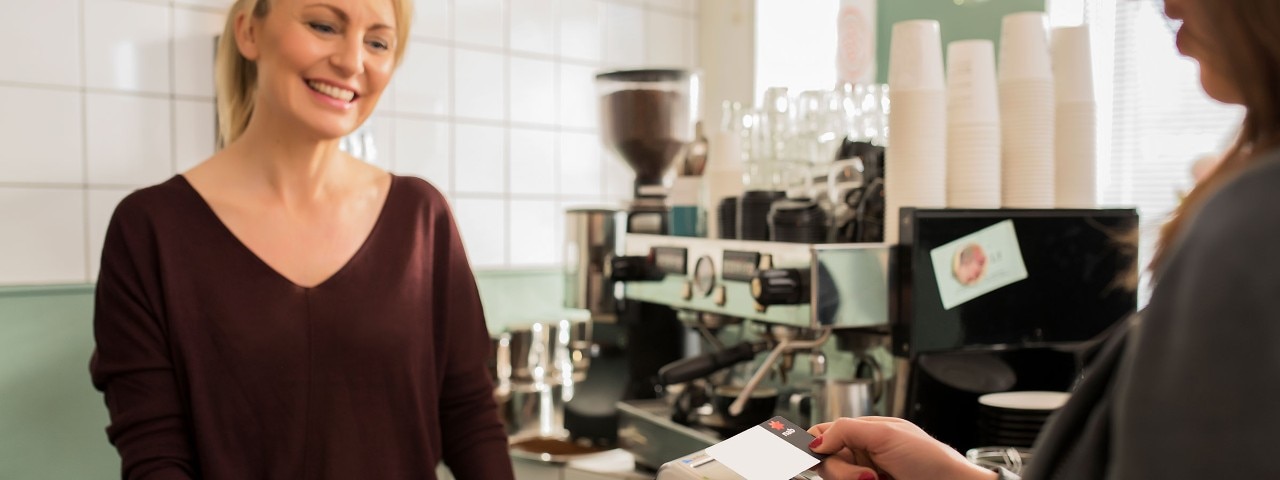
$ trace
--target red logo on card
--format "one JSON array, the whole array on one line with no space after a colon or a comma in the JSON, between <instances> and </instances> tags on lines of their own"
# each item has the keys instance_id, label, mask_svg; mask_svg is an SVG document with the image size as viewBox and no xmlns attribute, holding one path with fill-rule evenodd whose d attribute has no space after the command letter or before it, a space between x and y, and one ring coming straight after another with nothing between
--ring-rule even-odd
<instances>
[{"instance_id":1,"label":"red logo on card","mask_svg":"<svg viewBox=\"0 0 1280 480\"><path fill-rule=\"evenodd\" d=\"M784 428L784 424L780 422L775 420L776 421L770 421L768 426L772 429L780 431Z\"/></svg>"}]
</instances>

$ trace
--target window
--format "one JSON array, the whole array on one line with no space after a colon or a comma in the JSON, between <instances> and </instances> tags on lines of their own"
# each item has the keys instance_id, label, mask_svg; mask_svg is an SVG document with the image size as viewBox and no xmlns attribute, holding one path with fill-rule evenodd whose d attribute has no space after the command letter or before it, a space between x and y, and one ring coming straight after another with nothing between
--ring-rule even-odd
<instances>
[{"instance_id":1,"label":"window","mask_svg":"<svg viewBox=\"0 0 1280 480\"><path fill-rule=\"evenodd\" d=\"M1197 159L1222 152L1230 143L1243 115L1243 108L1219 103L1207 97L1199 86L1198 67L1193 60L1180 56L1174 44L1174 31L1164 16L1161 2L1149 0L1049 0L1050 22L1055 25L1090 23L1094 44L1095 81L1099 106L1098 190L1101 204L1111 206L1138 206L1141 217L1141 240L1140 261L1144 267L1150 260L1160 227L1179 200L1180 195L1192 185L1191 166ZM1140 299L1145 304L1148 278L1144 278Z\"/></svg>"}]
</instances>

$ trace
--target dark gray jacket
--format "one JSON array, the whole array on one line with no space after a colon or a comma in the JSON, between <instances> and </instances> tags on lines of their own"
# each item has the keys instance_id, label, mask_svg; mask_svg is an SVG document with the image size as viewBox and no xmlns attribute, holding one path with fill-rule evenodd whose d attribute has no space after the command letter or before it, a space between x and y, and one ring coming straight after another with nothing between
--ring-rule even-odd
<instances>
[{"instance_id":1,"label":"dark gray jacket","mask_svg":"<svg viewBox=\"0 0 1280 480\"><path fill-rule=\"evenodd\" d=\"M1034 455L1024 479L1280 479L1280 351L1280 152L1273 152L1212 197L1181 238L1158 277L1150 303L1142 313L1129 319L1096 349L1084 377L1063 409L1052 419L1034 447Z\"/></svg>"}]
</instances>

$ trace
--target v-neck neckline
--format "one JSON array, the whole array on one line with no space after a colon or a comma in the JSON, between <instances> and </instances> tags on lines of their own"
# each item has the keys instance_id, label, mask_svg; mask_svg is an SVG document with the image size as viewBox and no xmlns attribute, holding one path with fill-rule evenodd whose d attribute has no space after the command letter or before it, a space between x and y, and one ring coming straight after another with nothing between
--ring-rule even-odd
<instances>
[{"instance_id":1,"label":"v-neck neckline","mask_svg":"<svg viewBox=\"0 0 1280 480\"><path fill-rule=\"evenodd\" d=\"M183 174L175 175L202 207L220 231L224 233L237 248L252 258L254 262L262 267L274 277L297 289L305 291L313 291L334 282L345 273L370 249L370 245L382 228L395 192L399 177L389 172L391 178L385 198L372 227L356 251L335 271L315 285L305 286L299 284L273 267L244 243L222 220L208 202Z\"/></svg>"}]
</instances>

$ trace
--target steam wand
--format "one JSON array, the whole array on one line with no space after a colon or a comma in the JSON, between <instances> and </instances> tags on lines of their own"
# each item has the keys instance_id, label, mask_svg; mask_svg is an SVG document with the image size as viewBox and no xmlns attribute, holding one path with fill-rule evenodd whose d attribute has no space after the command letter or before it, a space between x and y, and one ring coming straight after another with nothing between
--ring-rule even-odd
<instances>
[{"instance_id":1,"label":"steam wand","mask_svg":"<svg viewBox=\"0 0 1280 480\"><path fill-rule=\"evenodd\" d=\"M821 335L813 340L794 340L788 337L782 338L742 389L735 401L730 405L728 413L732 416L740 415L743 411L747 401L769 370L781 355L790 351L812 349L820 347L828 340L832 332L831 328L824 328Z\"/></svg>"}]
</instances>

